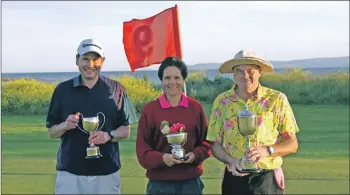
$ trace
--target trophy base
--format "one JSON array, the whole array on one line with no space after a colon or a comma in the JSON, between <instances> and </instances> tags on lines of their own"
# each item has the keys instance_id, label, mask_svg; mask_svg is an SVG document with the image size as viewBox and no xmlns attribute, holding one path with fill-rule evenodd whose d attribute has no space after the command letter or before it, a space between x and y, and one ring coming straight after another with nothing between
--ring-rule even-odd
<instances>
[{"instance_id":1,"label":"trophy base","mask_svg":"<svg viewBox=\"0 0 350 195\"><path fill-rule=\"evenodd\" d=\"M86 149L87 153L87 157L86 155L85 159L98 159L102 157L102 155L100 153L99 147L95 146L91 146Z\"/></svg>"},{"instance_id":2,"label":"trophy base","mask_svg":"<svg viewBox=\"0 0 350 195\"><path fill-rule=\"evenodd\" d=\"M189 157L175 157L176 161L177 160L185 161L189 159Z\"/></svg>"},{"instance_id":3,"label":"trophy base","mask_svg":"<svg viewBox=\"0 0 350 195\"><path fill-rule=\"evenodd\" d=\"M240 164L242 168L243 169L240 171L238 172L243 173L260 173L262 170L259 168L257 163L244 158L242 160L241 158Z\"/></svg>"},{"instance_id":4,"label":"trophy base","mask_svg":"<svg viewBox=\"0 0 350 195\"><path fill-rule=\"evenodd\" d=\"M243 169L241 170L236 170L240 173L259 173L263 171L259 169Z\"/></svg>"},{"instance_id":5,"label":"trophy base","mask_svg":"<svg viewBox=\"0 0 350 195\"><path fill-rule=\"evenodd\" d=\"M98 159L104 157L101 155L98 155L94 156L86 156L85 159Z\"/></svg>"}]
</instances>

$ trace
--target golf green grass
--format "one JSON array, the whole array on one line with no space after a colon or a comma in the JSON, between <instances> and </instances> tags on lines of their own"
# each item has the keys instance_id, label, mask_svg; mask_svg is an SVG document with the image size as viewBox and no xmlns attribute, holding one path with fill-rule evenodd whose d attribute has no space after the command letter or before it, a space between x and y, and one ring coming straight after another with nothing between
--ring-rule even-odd
<instances>
[{"instance_id":1,"label":"golf green grass","mask_svg":"<svg viewBox=\"0 0 350 195\"><path fill-rule=\"evenodd\" d=\"M295 154L284 157L284 162L283 166L286 178L286 194L349 194L349 106L318 106L292 105L300 128L298 136L299 142L299 151ZM56 156L59 140L49 138L45 126L45 116L2 116L2 194L54 194ZM121 142L121 152L122 168L120 172L122 180L121 188L122 194L144 194L147 181L145 174L145 170L138 164L135 153L135 147L136 125L133 125L131 136L128 140ZM221 177L223 165L214 158L209 158L204 164L205 173L202 177L205 187L204 194L220 194ZM205 110L208 117L211 105L207 104Z\"/></svg>"}]
</instances>

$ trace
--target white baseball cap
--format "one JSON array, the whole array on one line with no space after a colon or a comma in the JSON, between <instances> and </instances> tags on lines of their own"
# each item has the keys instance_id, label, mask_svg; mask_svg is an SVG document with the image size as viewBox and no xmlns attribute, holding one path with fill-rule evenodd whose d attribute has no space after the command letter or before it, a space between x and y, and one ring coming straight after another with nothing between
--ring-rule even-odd
<instances>
[{"instance_id":1,"label":"white baseball cap","mask_svg":"<svg viewBox=\"0 0 350 195\"><path fill-rule=\"evenodd\" d=\"M101 57L104 57L104 49L102 44L98 41L94 39L84 39L80 44L78 48L77 53L81 56L89 52L94 52L98 53Z\"/></svg>"}]
</instances>

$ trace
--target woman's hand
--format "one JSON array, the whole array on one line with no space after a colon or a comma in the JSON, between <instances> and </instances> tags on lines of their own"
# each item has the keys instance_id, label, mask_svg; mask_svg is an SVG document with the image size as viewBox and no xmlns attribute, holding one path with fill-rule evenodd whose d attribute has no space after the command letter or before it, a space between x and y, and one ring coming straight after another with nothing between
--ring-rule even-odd
<instances>
[{"instance_id":1,"label":"woman's hand","mask_svg":"<svg viewBox=\"0 0 350 195\"><path fill-rule=\"evenodd\" d=\"M163 156L163 160L166 165L170 167L176 164L184 163L182 161L175 159L173 155L171 154L165 153Z\"/></svg>"},{"instance_id":2,"label":"woman's hand","mask_svg":"<svg viewBox=\"0 0 350 195\"><path fill-rule=\"evenodd\" d=\"M183 161L183 163L192 163L193 162L195 158L195 154L192 152L187 153L185 156L187 159L186 161Z\"/></svg>"}]
</instances>

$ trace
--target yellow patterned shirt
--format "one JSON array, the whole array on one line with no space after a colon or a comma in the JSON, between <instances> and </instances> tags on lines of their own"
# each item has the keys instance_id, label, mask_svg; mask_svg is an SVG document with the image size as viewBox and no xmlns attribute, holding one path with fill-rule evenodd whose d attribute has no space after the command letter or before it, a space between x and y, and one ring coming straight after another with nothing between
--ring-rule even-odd
<instances>
[{"instance_id":1,"label":"yellow patterned shirt","mask_svg":"<svg viewBox=\"0 0 350 195\"><path fill-rule=\"evenodd\" d=\"M237 117L240 112L244 110L244 106L247 104L249 110L257 115L257 130L250 140L250 145L269 146L284 140L281 140L285 134L296 134L299 130L292 109L285 94L281 92L259 85L257 95L246 102L242 99L238 97L234 90L238 86L234 85L231 89L221 94L215 99L210 117L208 133L207 139L221 144L228 154L237 159L245 158L245 152L248 145L248 140L239 133L237 125ZM275 169L281 167L282 163L282 157L279 156L275 157L266 157L262 160L259 161L258 166L262 169Z\"/></svg>"}]
</instances>

